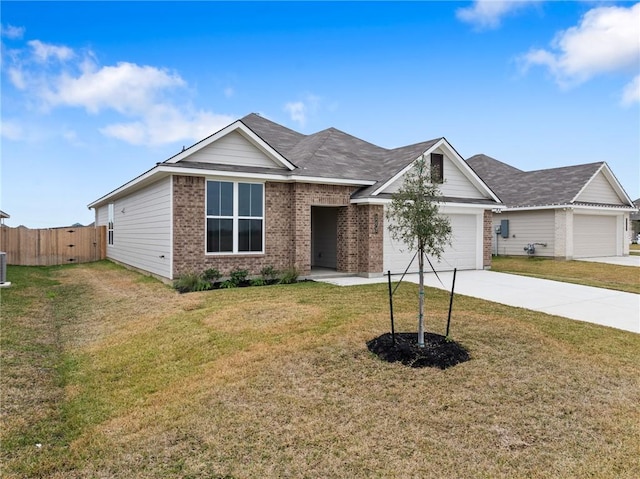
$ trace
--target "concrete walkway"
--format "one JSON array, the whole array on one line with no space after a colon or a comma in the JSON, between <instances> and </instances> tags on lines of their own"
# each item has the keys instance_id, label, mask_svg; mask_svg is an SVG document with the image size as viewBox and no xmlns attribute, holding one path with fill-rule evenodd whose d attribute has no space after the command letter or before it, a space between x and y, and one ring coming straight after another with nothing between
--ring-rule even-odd
<instances>
[{"instance_id":1,"label":"concrete walkway","mask_svg":"<svg viewBox=\"0 0 640 479\"><path fill-rule=\"evenodd\" d=\"M578 259L579 261L594 262L604 263L617 265L628 266L633 266L640 267L640 255L631 255L627 256L605 257L585 258Z\"/></svg>"},{"instance_id":2,"label":"concrete walkway","mask_svg":"<svg viewBox=\"0 0 640 479\"><path fill-rule=\"evenodd\" d=\"M611 327L640 334L640 295L635 294L547 280L490 271L475 270L457 272L455 293L550 314ZM369 278L353 277L325 278L315 280L342 286L387 282L386 277ZM425 285L436 288L450 290L453 276L453 272L438 273L445 286L441 285L433 273L425 275ZM406 275L403 280L418 283L418 274ZM400 276L391 279L398 282Z\"/></svg>"}]
</instances>

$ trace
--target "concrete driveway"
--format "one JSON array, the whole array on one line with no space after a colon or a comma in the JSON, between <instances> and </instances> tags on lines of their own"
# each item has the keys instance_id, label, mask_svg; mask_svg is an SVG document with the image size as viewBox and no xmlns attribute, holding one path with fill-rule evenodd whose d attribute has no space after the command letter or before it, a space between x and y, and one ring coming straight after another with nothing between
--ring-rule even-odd
<instances>
[{"instance_id":1,"label":"concrete driveway","mask_svg":"<svg viewBox=\"0 0 640 479\"><path fill-rule=\"evenodd\" d=\"M629 255L629 256L604 257L586 258L582 258L578 260L580 261L595 262L626 266L633 266L640 267L640 256Z\"/></svg>"},{"instance_id":2,"label":"concrete driveway","mask_svg":"<svg viewBox=\"0 0 640 479\"><path fill-rule=\"evenodd\" d=\"M515 275L490 271L458 271L456 279L456 293L541 312L633 332L640 333L640 295L636 294ZM342 286L387 282L386 277L370 278L345 277L320 279L316 280ZM425 274L425 285L441 289L450 290L453 276L452 272L438 273L444 285L443 287L433 273ZM418 274L406 275L403 280L418 283ZM391 278L398 281L400 276Z\"/></svg>"}]
</instances>

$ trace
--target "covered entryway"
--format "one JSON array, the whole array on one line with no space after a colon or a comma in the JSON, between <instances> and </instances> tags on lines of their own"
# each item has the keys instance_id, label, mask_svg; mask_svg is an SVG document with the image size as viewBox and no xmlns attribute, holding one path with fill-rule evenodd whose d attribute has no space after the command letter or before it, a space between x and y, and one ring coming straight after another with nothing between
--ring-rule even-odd
<instances>
[{"instance_id":1,"label":"covered entryway","mask_svg":"<svg viewBox=\"0 0 640 479\"><path fill-rule=\"evenodd\" d=\"M476 269L477 265L478 254L478 216L471 214L448 214L453 233L451 246L445 249L441 261L432 263L436 271L448 271L456 268L460 270ZM384 271L390 271L394 274L403 273L416 252L408 251L405 246L392 239L389 229L385 227L384 234ZM416 258L408 272L418 272L418 262ZM427 263L424 269L430 269Z\"/></svg>"},{"instance_id":2,"label":"covered entryway","mask_svg":"<svg viewBox=\"0 0 640 479\"><path fill-rule=\"evenodd\" d=\"M573 219L574 227L573 235L574 241L574 258L613 256L617 256L617 217L609 215L591 215L575 214Z\"/></svg>"},{"instance_id":3,"label":"covered entryway","mask_svg":"<svg viewBox=\"0 0 640 479\"><path fill-rule=\"evenodd\" d=\"M339 207L331 207L311 206L311 268L318 268L337 269L337 220Z\"/></svg>"}]
</instances>

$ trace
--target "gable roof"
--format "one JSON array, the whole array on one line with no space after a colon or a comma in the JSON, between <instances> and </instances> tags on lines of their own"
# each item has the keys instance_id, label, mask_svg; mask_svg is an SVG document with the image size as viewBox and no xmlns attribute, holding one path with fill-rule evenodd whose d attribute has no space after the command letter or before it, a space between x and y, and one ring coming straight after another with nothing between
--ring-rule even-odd
<instances>
[{"instance_id":1,"label":"gable roof","mask_svg":"<svg viewBox=\"0 0 640 479\"><path fill-rule=\"evenodd\" d=\"M361 187L351 197L355 199L373 198L380 192L381 187L405 172L421 155L438 146L445 144L458 160L458 167L463 169L479 190L483 191L488 201L498 204L499 200L481 179L477 176L444 138L438 138L393 149L384 148L355 137L335 128L329 128L310 135L304 135L253 113L238 120L168 159L117 189L90 204L90 208L96 207L165 176L176 173L180 174L203 175L210 174L270 179L274 181L294 181L317 182L329 184L347 184ZM233 165L199 161L198 152L232 132L237 132L273 161L273 168L244 165ZM482 204L487 201L475 201Z\"/></svg>"},{"instance_id":2,"label":"gable roof","mask_svg":"<svg viewBox=\"0 0 640 479\"><path fill-rule=\"evenodd\" d=\"M397 148L387 149L362 140L335 128L329 128L310 135L304 135L263 118L255 114L250 114L240 120L281 154L299 168L295 173L301 177L305 176L331 178L338 176L344 178L362 178L375 182L371 185L365 185L351 196L355 199L377 196L385 185L401 176L421 155L438 146L445 144L459 160L459 167L466 169L467 165L445 138L438 138ZM470 172L476 184L492 202L499 203L498 199L482 181Z\"/></svg>"},{"instance_id":3,"label":"gable roof","mask_svg":"<svg viewBox=\"0 0 640 479\"><path fill-rule=\"evenodd\" d=\"M626 207L631 206L631 201L605 162L600 162L525 172L483 154L479 154L467 159L467 162L509 208L584 204L576 200L580 194L598 174L602 172L609 182L612 188L622 200L616 204L600 203L601 206L609 206Z\"/></svg>"},{"instance_id":4,"label":"gable roof","mask_svg":"<svg viewBox=\"0 0 640 479\"><path fill-rule=\"evenodd\" d=\"M240 120L286 158L297 166L296 175L319 177L364 178L378 182L388 179L398 170L414 160L440 139L436 139L395 149L386 149L365 141L332 127L310 135L303 135L255 114L250 114Z\"/></svg>"}]
</instances>

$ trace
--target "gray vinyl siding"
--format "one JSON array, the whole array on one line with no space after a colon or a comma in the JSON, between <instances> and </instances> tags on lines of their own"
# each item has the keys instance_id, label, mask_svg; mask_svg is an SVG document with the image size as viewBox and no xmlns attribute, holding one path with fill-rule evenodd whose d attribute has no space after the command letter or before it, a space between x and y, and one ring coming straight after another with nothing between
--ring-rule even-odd
<instances>
[{"instance_id":1,"label":"gray vinyl siding","mask_svg":"<svg viewBox=\"0 0 640 479\"><path fill-rule=\"evenodd\" d=\"M496 254L496 240L498 255L527 255L524 249L528 243L545 243L547 246L535 245L535 256L542 256L555 257L555 211L549 210L514 212L505 212L493 215L493 229L492 252ZM501 220L509 220L509 238L504 238L495 234L496 227L501 224Z\"/></svg>"},{"instance_id":2,"label":"gray vinyl siding","mask_svg":"<svg viewBox=\"0 0 640 479\"><path fill-rule=\"evenodd\" d=\"M448 158L446 152L438 149L434 152L443 154L443 172L444 182L440 187L441 193L445 196L461 198L466 198L481 199L485 197L469 180L460 170L450 158ZM396 193L403 183L405 177L401 177L384 190L384 193Z\"/></svg>"},{"instance_id":3,"label":"gray vinyl siding","mask_svg":"<svg viewBox=\"0 0 640 479\"><path fill-rule=\"evenodd\" d=\"M108 205L106 204L96 209L96 226L107 226L108 222Z\"/></svg>"},{"instance_id":4,"label":"gray vinyl siding","mask_svg":"<svg viewBox=\"0 0 640 479\"><path fill-rule=\"evenodd\" d=\"M282 166L277 164L264 153L255 146L241 134L237 132L232 132L190 156L188 161L207 163L236 165L237 166L248 166L267 167L272 168Z\"/></svg>"},{"instance_id":5,"label":"gray vinyl siding","mask_svg":"<svg viewBox=\"0 0 640 479\"><path fill-rule=\"evenodd\" d=\"M171 208L171 178L166 178L114 202L114 244L107 247L107 257L117 261L158 275L172 280L171 258L171 223L172 219ZM98 211L107 210L106 206Z\"/></svg>"},{"instance_id":6,"label":"gray vinyl siding","mask_svg":"<svg viewBox=\"0 0 640 479\"><path fill-rule=\"evenodd\" d=\"M617 204L624 203L615 192L605 176L601 172L595 176L580 195L575 200L581 202L604 204Z\"/></svg>"}]
</instances>

